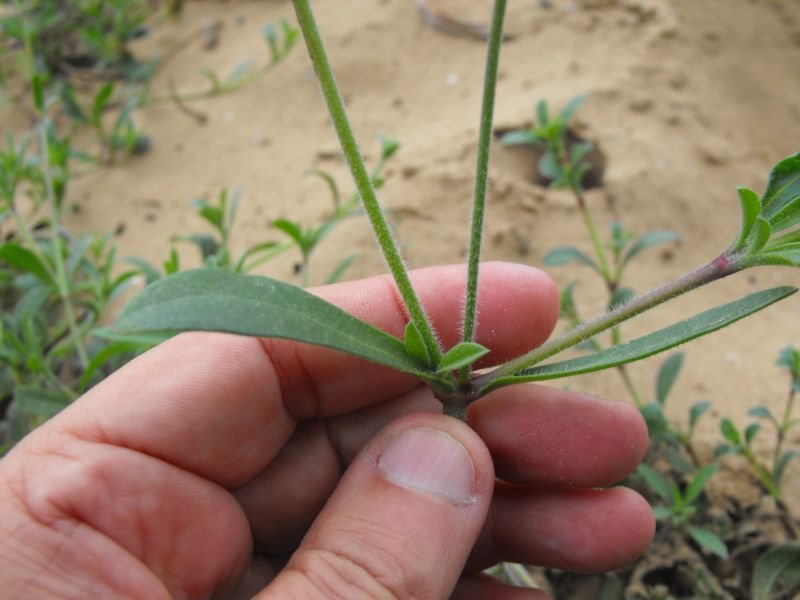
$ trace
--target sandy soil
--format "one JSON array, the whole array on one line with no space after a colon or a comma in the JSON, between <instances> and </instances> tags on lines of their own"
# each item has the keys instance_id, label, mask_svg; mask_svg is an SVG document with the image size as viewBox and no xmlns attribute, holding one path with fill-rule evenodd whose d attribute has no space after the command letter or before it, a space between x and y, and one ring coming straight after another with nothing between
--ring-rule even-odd
<instances>
[{"instance_id":1,"label":"sandy soil","mask_svg":"<svg viewBox=\"0 0 800 600\"><path fill-rule=\"evenodd\" d=\"M513 40L503 48L496 120L499 129L529 125L536 100L544 97L556 108L581 92L589 96L576 121L577 132L598 144L607 161L603 186L588 192L588 203L602 229L617 218L636 233L663 227L680 231L681 243L642 255L627 281L642 292L714 257L730 240L738 227L737 183L761 190L772 163L800 149L800 4L793 0L554 0L548 10L533 0L512 1L508 21ZM140 111L137 117L152 138L152 151L80 179L72 188L71 201L80 208L68 225L76 229L112 229L124 223L120 253L159 262L167 256L172 235L204 230L186 200L193 196L212 197L224 186L246 188L233 246L239 248L278 236L268 225L278 216L313 221L331 209L326 190L319 181L302 176L312 166L333 171L344 189L353 189L337 155L337 146L304 50L299 46L276 71L235 93L191 104L208 118L203 126L171 104ZM318 17L363 150L374 161L380 132L396 136L404 146L389 168L382 198L392 212L411 267L462 261L466 243L484 50L480 41L447 35L426 25L410 0L318 0ZM700 424L701 453L709 454L719 440L717 416L726 414L742 424L748 407L759 403L780 409L788 382L773 363L781 346L800 343L800 299L795 297L731 328L686 347L687 361L668 410L681 423L693 401L712 399L716 415ZM572 197L533 184L534 166L526 152L496 146L493 153L485 257L537 265L554 244L572 243L591 251ZM286 0L210 2L190 1L180 22L164 24L135 48L144 56L166 51L205 23L222 23L218 46L207 51L198 40L163 67L153 89L191 91L208 86L200 71L210 67L223 75L247 58L259 64L267 54L259 30L263 23L291 17L291 4ZM765 286L800 283L798 272L763 268L725 280L644 316L624 328L627 337L679 320L690 311L713 306ZM321 282L340 259L354 252L359 255L347 278L379 273L385 270L364 220L356 217L338 229L312 263L312 282ZM574 280L586 316L600 309L604 289L585 268L552 270L559 285ZM614 398L627 397L617 376L612 374L572 380L571 387ZM439 0L440 9L478 21L488 19L489 1ZM651 397L658 358L630 369L642 390ZM261 273L292 278L292 256L265 265ZM800 462L794 463L787 478L787 499L800 497ZM183 249L184 262L196 261L193 249Z\"/></svg>"}]
</instances>

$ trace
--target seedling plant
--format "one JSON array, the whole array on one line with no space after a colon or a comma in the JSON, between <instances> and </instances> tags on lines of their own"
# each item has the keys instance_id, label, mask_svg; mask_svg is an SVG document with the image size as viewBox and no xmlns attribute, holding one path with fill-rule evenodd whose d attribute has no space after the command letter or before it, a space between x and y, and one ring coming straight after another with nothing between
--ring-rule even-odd
<instances>
[{"instance_id":1,"label":"seedling plant","mask_svg":"<svg viewBox=\"0 0 800 600\"><path fill-rule=\"evenodd\" d=\"M781 495L781 484L788 465L798 455L796 450L784 450L784 444L788 434L800 421L793 413L794 402L800 387L800 351L792 346L787 346L780 353L777 364L789 372L789 388L782 416L775 416L768 407L762 405L750 408L748 415L759 420L751 423L742 431L737 428L730 419L724 418L720 423L720 429L726 442L717 447L716 452L718 456L730 453L740 454L747 460L766 491L778 501ZM772 454L767 464L759 460L753 448L753 443L761 431L763 422L767 423L774 429L775 439Z\"/></svg>"},{"instance_id":2,"label":"seedling plant","mask_svg":"<svg viewBox=\"0 0 800 600\"><path fill-rule=\"evenodd\" d=\"M247 276L215 268L203 268L173 275L148 286L121 314L116 328L130 332L212 330L266 337L282 337L333 348L412 374L428 384L448 414L464 418L469 404L496 389L512 384L558 378L615 367L656 354L721 328L793 294L797 289L788 286L764 290L699 314L648 335L585 356L553 362L547 360L658 305L698 287L759 264L800 266L800 153L776 164L762 197L747 188L738 189L743 221L734 242L708 263L647 294L630 299L597 318L585 322L537 348L488 371L474 371L473 364L490 351L476 342L476 303L494 101L506 0L494 2L481 111L468 262L466 294L461 342L451 348L443 348L415 292L355 140L308 0L293 0L298 21L334 125L363 206L410 317L402 340L395 338L296 287L264 277Z\"/></svg>"}]
</instances>

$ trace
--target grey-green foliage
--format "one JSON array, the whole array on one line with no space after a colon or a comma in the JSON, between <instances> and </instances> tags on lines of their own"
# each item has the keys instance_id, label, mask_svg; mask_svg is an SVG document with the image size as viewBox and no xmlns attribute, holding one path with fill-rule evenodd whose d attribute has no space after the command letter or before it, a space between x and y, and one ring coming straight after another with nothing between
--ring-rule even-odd
<instances>
[{"instance_id":1,"label":"grey-green foliage","mask_svg":"<svg viewBox=\"0 0 800 600\"><path fill-rule=\"evenodd\" d=\"M721 431L726 442L718 446L716 450L717 456L732 453L740 454L748 461L765 489L775 498L779 498L781 494L781 485L788 465L799 453L793 449L784 450L784 443L789 433L800 421L799 417L794 416L794 401L800 388L800 351L791 345L781 350L776 364L786 369L789 375L789 388L782 415L776 416L767 406L759 405L750 409L747 415L758 420L748 424L743 431L739 430L730 419L723 419L720 425ZM769 461L761 461L753 448L753 443L762 431L762 423L768 423L774 431L773 450Z\"/></svg>"},{"instance_id":2,"label":"grey-green foliage","mask_svg":"<svg viewBox=\"0 0 800 600\"><path fill-rule=\"evenodd\" d=\"M715 532L700 524L704 507L703 491L720 466L714 462L697 470L684 488L675 481L667 480L648 464L641 464L637 469L637 474L642 477L650 488L659 496L663 503L653 507L654 515L658 521L667 522L685 532L705 550L723 558L728 558L728 550L725 544Z\"/></svg>"},{"instance_id":3,"label":"grey-green foliage","mask_svg":"<svg viewBox=\"0 0 800 600\"><path fill-rule=\"evenodd\" d=\"M4 309L0 323L0 398L11 402L0 427L0 445L6 447L70 401L101 373L112 370L143 347L129 342L124 348L92 335L111 304L132 284L133 270L119 270L115 245L111 235L84 234L76 237L63 230L60 217L68 182L71 147L67 138L60 138L53 123L45 123L40 132L44 146L34 155L27 139L17 142L10 134L0 155L0 229L7 226L0 249L0 301ZM33 202L23 208L18 201L18 194L24 189Z\"/></svg>"},{"instance_id":4,"label":"grey-green foliage","mask_svg":"<svg viewBox=\"0 0 800 600\"><path fill-rule=\"evenodd\" d=\"M789 542L772 547L759 557L754 567L751 585L751 593L753 600L776 600L789 597L800 590L800 544L793 542Z\"/></svg>"},{"instance_id":5,"label":"grey-green foliage","mask_svg":"<svg viewBox=\"0 0 800 600\"><path fill-rule=\"evenodd\" d=\"M406 370L408 364L416 365L422 379L430 383L448 411L462 415L466 404L502 385L617 366L670 348L722 327L790 295L795 289L786 287L765 290L705 312L618 347L614 347L580 359L541 365L544 361L607 330L614 330L624 321L692 289L757 264L765 264L778 253L791 254L784 246L793 242L768 236L756 251L747 245L750 235L742 235L745 246L734 244L707 264L645 295L635 298L490 371L472 375L470 364L453 372L441 373L437 367L449 349L443 348L419 300L375 192L375 186L366 170L308 0L293 0L297 17L335 128L364 207L416 330L415 335L406 336L414 348L399 340L404 357L374 353L356 343L359 325L351 324L339 329L336 348L378 362ZM213 269L204 269L166 278L145 290L131 307L147 306L147 311L136 311L137 319L130 318L134 309L127 309L121 316L122 329L142 331L207 328L206 320L213 319L215 329L260 335L264 323L255 326L218 303L212 316L205 295L216 295ZM800 161L780 162L760 203L763 217L772 226L794 222L785 211L800 210L792 196L795 192L794 176L800 177ZM494 7L485 81L495 82L505 0L497 0ZM267 311L269 318L291 322L290 315L282 315L294 293L277 286L266 285L275 291L275 306ZM567 156L573 170L561 170L557 177L579 194L583 168L575 156ZM553 121L544 105L539 105L539 120L557 129L553 122L566 123L580 102L576 100ZM591 230L593 243L598 253L598 262L608 282L614 278L595 230ZM636 255L637 243L627 247L626 235L617 236L619 262L624 266L626 253ZM489 139L482 136L477 171L478 179L487 168ZM477 278L469 278L465 314L474 314ZM480 130L491 124L491 102L484 102ZM181 297L183 312L196 315L190 322L173 308L175 299ZM471 229L470 249L481 247L474 239L482 234L480 227ZM284 329L281 334L306 340L306 332ZM318 320L317 308L309 306L308 319ZM639 243L642 248L659 239L657 235ZM192 297L182 297L184 288L191 287ZM465 327L463 342L471 342ZM478 263L471 250L470 265ZM477 360L481 354L475 351L470 359ZM419 343L425 345L425 353L420 352Z\"/></svg>"}]
</instances>

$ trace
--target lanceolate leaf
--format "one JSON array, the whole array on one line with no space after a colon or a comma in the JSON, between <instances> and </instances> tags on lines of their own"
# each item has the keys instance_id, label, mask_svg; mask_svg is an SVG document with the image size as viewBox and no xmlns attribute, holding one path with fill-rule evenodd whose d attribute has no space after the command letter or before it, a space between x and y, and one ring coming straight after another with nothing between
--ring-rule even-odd
<instances>
[{"instance_id":1,"label":"lanceolate leaf","mask_svg":"<svg viewBox=\"0 0 800 600\"><path fill-rule=\"evenodd\" d=\"M579 262L592 268L598 270L596 263L588 256L577 248L572 246L557 246L548 252L543 258L543 264L546 266L559 266L567 264L571 262Z\"/></svg>"},{"instance_id":2,"label":"lanceolate leaf","mask_svg":"<svg viewBox=\"0 0 800 600\"><path fill-rule=\"evenodd\" d=\"M673 385L679 374L683 364L684 354L679 352L671 356L663 363L658 372L656 384L656 398L659 404L664 405Z\"/></svg>"},{"instance_id":3,"label":"lanceolate leaf","mask_svg":"<svg viewBox=\"0 0 800 600\"><path fill-rule=\"evenodd\" d=\"M668 230L654 230L646 233L635 240L627 252L622 260L622 267L637 255L646 249L656 245L679 240L680 236L676 232Z\"/></svg>"},{"instance_id":4,"label":"lanceolate leaf","mask_svg":"<svg viewBox=\"0 0 800 600\"><path fill-rule=\"evenodd\" d=\"M645 463L641 463L637 468L637 472L656 493L664 499L668 501L672 501L672 494L667 483L657 471Z\"/></svg>"},{"instance_id":5,"label":"lanceolate leaf","mask_svg":"<svg viewBox=\"0 0 800 600\"><path fill-rule=\"evenodd\" d=\"M219 331L252 336L285 338L332 348L421 377L431 375L407 353L403 342L347 313L335 306L295 286L264 277L243 275L216 268L202 268L179 273L156 282L148 287L124 308L115 328L122 332L145 332L198 330Z\"/></svg>"},{"instance_id":6,"label":"lanceolate leaf","mask_svg":"<svg viewBox=\"0 0 800 600\"><path fill-rule=\"evenodd\" d=\"M756 220L760 213L761 209L761 203L758 196L754 191L740 185L737 189L740 202L741 210L741 223L739 235L733 247L738 249L744 246L752 230Z\"/></svg>"},{"instance_id":7,"label":"lanceolate leaf","mask_svg":"<svg viewBox=\"0 0 800 600\"><path fill-rule=\"evenodd\" d=\"M536 134L529 130L518 130L509 132L503 135L501 139L501 143L503 146L518 145L533 145L538 143L540 139Z\"/></svg>"},{"instance_id":8,"label":"lanceolate leaf","mask_svg":"<svg viewBox=\"0 0 800 600\"><path fill-rule=\"evenodd\" d=\"M429 365L433 362L432 357L418 329L412 321L409 321L405 329L404 336L404 343L409 354L422 364Z\"/></svg>"},{"instance_id":9,"label":"lanceolate leaf","mask_svg":"<svg viewBox=\"0 0 800 600\"><path fill-rule=\"evenodd\" d=\"M34 275L47 284L54 285L53 281L46 267L33 252L19 245L12 243L0 244L0 261L5 261L10 265L16 268Z\"/></svg>"},{"instance_id":10,"label":"lanceolate leaf","mask_svg":"<svg viewBox=\"0 0 800 600\"><path fill-rule=\"evenodd\" d=\"M693 526L688 526L687 530L690 536L704 549L724 559L728 558L728 551L726 546L722 540L715 534L709 530L704 528Z\"/></svg>"},{"instance_id":11,"label":"lanceolate leaf","mask_svg":"<svg viewBox=\"0 0 800 600\"><path fill-rule=\"evenodd\" d=\"M685 502L688 504L692 503L700 494L704 489L706 485L711 478L717 471L719 467L719 463L712 463L697 471L687 488L684 495Z\"/></svg>"},{"instance_id":12,"label":"lanceolate leaf","mask_svg":"<svg viewBox=\"0 0 800 600\"><path fill-rule=\"evenodd\" d=\"M479 344L472 342L462 342L445 353L437 367L437 372L442 373L459 369L466 366L470 365L489 352L490 350Z\"/></svg>"},{"instance_id":13,"label":"lanceolate leaf","mask_svg":"<svg viewBox=\"0 0 800 600\"><path fill-rule=\"evenodd\" d=\"M771 548L759 557L754 567L751 592L753 600L769 600L774 597L772 592L776 592L783 588L792 588L800 583L800 544L794 543L785 543Z\"/></svg>"},{"instance_id":14,"label":"lanceolate leaf","mask_svg":"<svg viewBox=\"0 0 800 600\"><path fill-rule=\"evenodd\" d=\"M537 366L523 370L516 375L500 377L488 384L486 391L510 384L559 378L606 369L646 358L722 328L737 321L795 293L798 289L790 287L778 287L754 293L736 301L708 310L686 320L644 336L593 354L570 360Z\"/></svg>"}]
</instances>

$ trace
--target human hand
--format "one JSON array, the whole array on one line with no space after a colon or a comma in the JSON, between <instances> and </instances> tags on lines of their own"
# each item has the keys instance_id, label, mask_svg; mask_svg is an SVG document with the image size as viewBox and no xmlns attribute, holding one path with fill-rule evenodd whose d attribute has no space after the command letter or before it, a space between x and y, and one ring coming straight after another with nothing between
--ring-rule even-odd
<instances>
[{"instance_id":1,"label":"human hand","mask_svg":"<svg viewBox=\"0 0 800 600\"><path fill-rule=\"evenodd\" d=\"M509 588L480 574L480 570L503 559L585 572L612 569L633 560L647 545L655 527L645 500L626 488L595 489L618 481L635 467L647 447L646 427L635 408L545 387L524 385L503 389L471 406L468 426L436 412L438 405L426 388L408 376L333 351L282 340L263 340L211 333L182 334L132 361L18 444L0 463L0 586L4 598L240 598L376 598L543 599L543 592ZM552 281L535 269L509 264L486 264L481 273L478 341L492 350L481 366L505 360L545 340L557 320L558 300ZM319 295L394 335L401 335L405 320L393 283L382 277L317 289ZM413 280L445 344L456 343L465 278L462 266L415 271Z\"/></svg>"}]
</instances>

